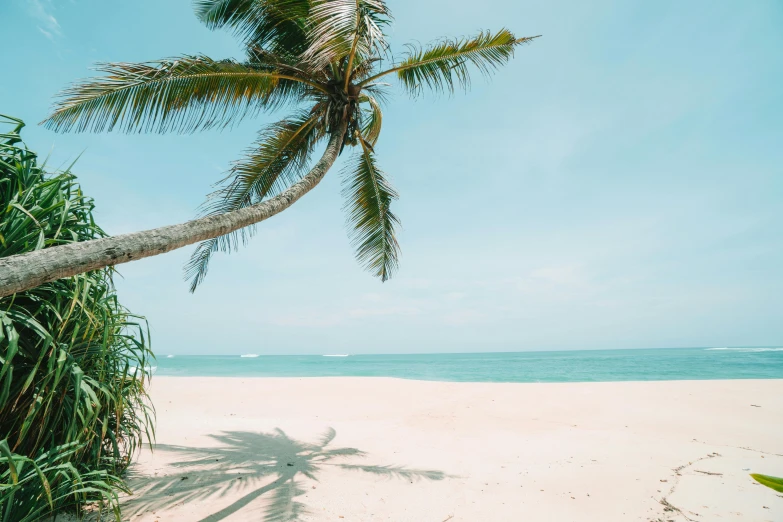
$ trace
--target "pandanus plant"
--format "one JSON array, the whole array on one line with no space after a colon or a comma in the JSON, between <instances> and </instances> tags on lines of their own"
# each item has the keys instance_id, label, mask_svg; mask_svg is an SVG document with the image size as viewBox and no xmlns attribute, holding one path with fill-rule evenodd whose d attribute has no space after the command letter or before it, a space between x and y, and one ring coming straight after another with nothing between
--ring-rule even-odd
<instances>
[{"instance_id":1,"label":"pandanus plant","mask_svg":"<svg viewBox=\"0 0 783 522\"><path fill-rule=\"evenodd\" d=\"M262 129L256 143L233 166L204 204L203 216L187 223L39 251L0 260L0 296L20 291L50 280L158 254L201 241L185 269L193 290L204 280L211 256L218 250L231 251L251 236L254 225L284 210L317 185L346 146L357 150L347 165L344 185L350 232L359 262L385 282L397 267L399 248L394 228L400 223L390 207L397 194L378 165L374 150L381 132L387 77L396 77L402 89L415 98L426 89L449 92L469 86L473 69L487 77L512 57L516 48L536 37L517 37L507 29L479 33L474 37L440 40L428 46L409 45L403 56L393 57L384 34L392 19L384 0L197 0L195 7L198 18L212 29L230 29L242 40L246 53L244 60L214 60L204 56L184 56L147 63L110 63L99 66L105 75L78 83L63 92L45 126L56 131L190 132L225 127L262 112L288 108L292 114ZM319 160L312 164L311 156L324 141L326 146Z\"/></svg>"}]
</instances>

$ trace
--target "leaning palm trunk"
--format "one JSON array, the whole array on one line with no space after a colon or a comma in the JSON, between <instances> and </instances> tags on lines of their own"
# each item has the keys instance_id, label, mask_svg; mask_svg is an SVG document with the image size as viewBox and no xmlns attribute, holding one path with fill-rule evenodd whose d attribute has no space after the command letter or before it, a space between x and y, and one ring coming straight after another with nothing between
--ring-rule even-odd
<instances>
[{"instance_id":1,"label":"leaning palm trunk","mask_svg":"<svg viewBox=\"0 0 783 522\"><path fill-rule=\"evenodd\" d=\"M27 290L54 280L165 253L189 245L227 234L263 221L285 210L317 185L336 160L343 143L343 131L333 133L323 155L306 176L276 197L248 207L221 215L209 216L179 224L134 233L53 247L0 259L0 297Z\"/></svg>"}]
</instances>

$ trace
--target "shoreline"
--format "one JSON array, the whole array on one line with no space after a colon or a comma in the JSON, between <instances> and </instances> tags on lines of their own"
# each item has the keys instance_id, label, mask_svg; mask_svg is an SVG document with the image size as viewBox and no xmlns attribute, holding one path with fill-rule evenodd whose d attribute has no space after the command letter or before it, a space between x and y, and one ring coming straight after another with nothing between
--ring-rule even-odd
<instances>
[{"instance_id":1,"label":"shoreline","mask_svg":"<svg viewBox=\"0 0 783 522\"><path fill-rule=\"evenodd\" d=\"M584 385L652 383L663 383L667 382L678 383L730 382L751 382L758 381L762 382L779 381L783 384L783 377L724 378L714 379L710 378L700 379L661 379L639 380L591 381L532 381L528 382L510 381L459 381L409 378L394 376L334 375L282 376L248 375L215 376L209 375L157 375L153 374L150 381L157 379L209 379L213 380L230 379L287 380L313 380L317 379L330 380L347 379L345 380L362 379L380 380L385 379L407 382L455 384L518 385L559 385L563 384Z\"/></svg>"},{"instance_id":2,"label":"shoreline","mask_svg":"<svg viewBox=\"0 0 783 522\"><path fill-rule=\"evenodd\" d=\"M276 353L241 353L161 354L161 357L254 357L315 357L319 356L328 357L373 356L397 356L464 355L522 354L527 353L560 353L583 352L609 352L663 350L695 350L718 351L764 350L771 351L783 351L783 345L738 345L736 346L691 346L657 347L617 348L553 349L482 351L405 352L351 353L342 354L306 353L292 353L288 352Z\"/></svg>"},{"instance_id":3,"label":"shoreline","mask_svg":"<svg viewBox=\"0 0 783 522\"><path fill-rule=\"evenodd\" d=\"M221 377L292 377L359 376L372 377L381 376L442 382L494 382L517 383L558 382L627 382L757 379L783 379L783 351L753 351L685 349L659 350L613 350L593 351L439 354L350 356L346 357L302 356L187 356L158 358L152 366L156 376Z\"/></svg>"},{"instance_id":4,"label":"shoreline","mask_svg":"<svg viewBox=\"0 0 783 522\"><path fill-rule=\"evenodd\" d=\"M732 519L762 521L783 520L783 501L775 492L753 482L748 473L783 474L783 441L778 437L783 411L783 379L553 383L442 382L385 377L156 377L152 379L151 392L158 418L155 452L144 449L128 474L134 495L124 500L124 519L136 521L255 520L442 522L533 520L604 522Z\"/></svg>"}]
</instances>

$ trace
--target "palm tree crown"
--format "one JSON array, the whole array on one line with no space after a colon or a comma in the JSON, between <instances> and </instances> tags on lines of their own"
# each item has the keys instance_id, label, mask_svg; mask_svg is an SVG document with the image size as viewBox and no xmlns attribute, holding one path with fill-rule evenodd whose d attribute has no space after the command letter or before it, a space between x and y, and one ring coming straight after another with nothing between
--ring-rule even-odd
<instances>
[{"instance_id":1,"label":"palm tree crown","mask_svg":"<svg viewBox=\"0 0 783 522\"><path fill-rule=\"evenodd\" d=\"M373 151L381 133L383 101L388 84L378 82L387 75L396 75L402 88L414 97L426 89L449 92L470 86L470 66L487 76L511 58L516 47L536 37L519 38L506 29L461 39L444 39L426 47L409 45L403 57L392 57L384 33L392 19L384 0L195 0L196 15L211 29L229 28L241 39L246 51L245 60L214 60L204 56L184 56L147 63L108 63L98 68L107 75L82 81L63 92L45 126L58 131L126 131L189 132L212 128L223 128L249 116L285 107L293 110L289 116L262 129L256 143L233 166L202 207L205 215L220 215L253 205L279 194L308 174L312 154L319 143L339 135L341 151L347 144L358 151L346 167L344 189L350 234L359 262L385 282L397 267L399 249L394 228L400 223L389 207L397 194L378 165ZM251 235L253 226L200 242L185 270L193 292L206 275L210 258L218 250L231 251Z\"/></svg>"}]
</instances>

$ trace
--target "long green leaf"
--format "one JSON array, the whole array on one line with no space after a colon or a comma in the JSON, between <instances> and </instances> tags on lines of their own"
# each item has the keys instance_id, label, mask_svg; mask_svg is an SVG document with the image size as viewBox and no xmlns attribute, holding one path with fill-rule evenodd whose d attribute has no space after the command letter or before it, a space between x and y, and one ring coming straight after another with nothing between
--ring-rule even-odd
<instances>
[{"instance_id":1,"label":"long green leaf","mask_svg":"<svg viewBox=\"0 0 783 522\"><path fill-rule=\"evenodd\" d=\"M46 127L58 131L110 131L116 128L123 131L189 132L234 124L246 116L257 113L267 106L275 106L305 89L306 84L289 75L257 68L232 60L217 61L203 56L184 56L150 63L111 63L101 65L98 70L108 75L82 81L63 92L53 114L43 122Z\"/></svg>"},{"instance_id":2,"label":"long green leaf","mask_svg":"<svg viewBox=\"0 0 783 522\"><path fill-rule=\"evenodd\" d=\"M350 72L353 55L366 57L373 52L377 53L384 50L386 46L383 28L390 23L391 15L383 0L312 0L309 16L310 27L308 35L311 44L303 55L317 63L328 64L346 57L348 69Z\"/></svg>"},{"instance_id":3,"label":"long green leaf","mask_svg":"<svg viewBox=\"0 0 783 522\"><path fill-rule=\"evenodd\" d=\"M303 111L289 118L271 125L262 131L256 145L248 151L246 157L235 163L225 180L224 185L210 195L203 209L203 215L218 215L250 206L281 192L300 179L307 172L311 153L318 142L325 134L324 129L319 126L319 114ZM234 251L252 235L254 228L250 227L234 233L202 242L195 250L185 268L185 277L191 281L191 293L203 281L208 271L209 261L214 253L221 250L225 252Z\"/></svg>"},{"instance_id":4,"label":"long green leaf","mask_svg":"<svg viewBox=\"0 0 783 522\"><path fill-rule=\"evenodd\" d=\"M538 36L519 38L505 28L495 33L483 32L472 38L460 39L445 39L425 49L412 44L408 45L407 57L398 66L375 75L363 81L362 84L368 84L387 74L396 73L404 88L412 95L419 95L425 86L437 92L453 92L457 85L467 89L471 82L469 65L473 65L482 75L489 76L499 67L512 58L516 47L530 42Z\"/></svg>"},{"instance_id":5,"label":"long green leaf","mask_svg":"<svg viewBox=\"0 0 783 522\"><path fill-rule=\"evenodd\" d=\"M249 45L271 49L275 53L300 54L307 46L306 25L310 7L310 0L196 0L195 4L196 16L211 29L229 28Z\"/></svg>"},{"instance_id":6,"label":"long green leaf","mask_svg":"<svg viewBox=\"0 0 783 522\"><path fill-rule=\"evenodd\" d=\"M361 139L362 151L345 168L343 194L346 200L347 218L353 245L356 249L356 257L366 268L383 281L388 280L397 268L399 253L399 247L396 237L395 227L399 225L399 219L390 211L390 204L398 195L377 165L371 147Z\"/></svg>"},{"instance_id":7,"label":"long green leaf","mask_svg":"<svg viewBox=\"0 0 783 522\"><path fill-rule=\"evenodd\" d=\"M79 509L90 502L102 502L120 519L117 492L127 489L117 475L125 469L142 442L154 436L154 413L146 393L147 372L130 371L130 367L146 368L152 361L145 321L131 315L117 300L110 268L55 281L0 300L0 516L6 522L32 522L64 510ZM81 192L71 172L47 173L21 141L18 121L0 118L0 123L11 123L16 130L0 134L0 210L0 233L8 240L0 246L0 257L32 251L50 246L92 239L105 236L92 217L94 203Z\"/></svg>"},{"instance_id":8,"label":"long green leaf","mask_svg":"<svg viewBox=\"0 0 783 522\"><path fill-rule=\"evenodd\" d=\"M761 484L778 492L783 493L783 478L765 475L759 474L751 474L750 476L755 480Z\"/></svg>"}]
</instances>

